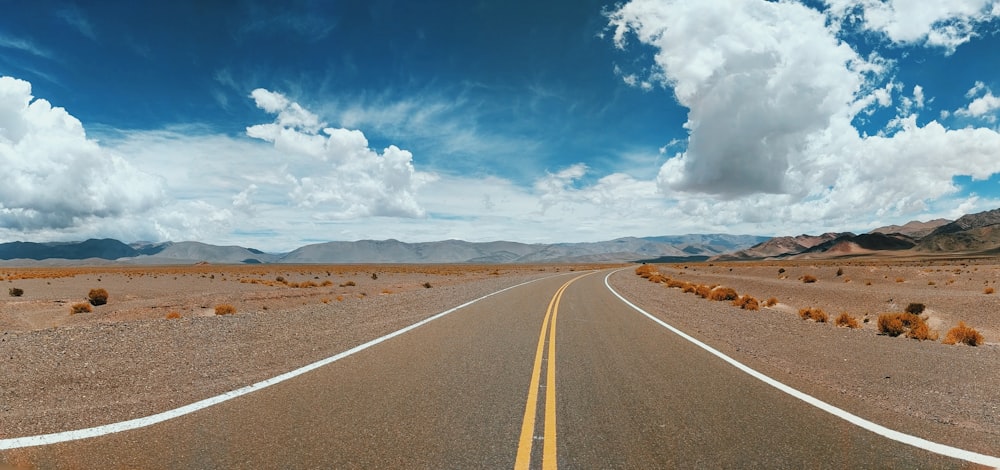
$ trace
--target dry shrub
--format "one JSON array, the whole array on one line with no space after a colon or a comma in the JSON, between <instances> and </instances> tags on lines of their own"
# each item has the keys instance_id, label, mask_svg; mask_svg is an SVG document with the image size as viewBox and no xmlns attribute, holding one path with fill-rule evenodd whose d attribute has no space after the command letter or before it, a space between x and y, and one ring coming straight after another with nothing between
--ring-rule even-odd
<instances>
[{"instance_id":1,"label":"dry shrub","mask_svg":"<svg viewBox=\"0 0 1000 470\"><path fill-rule=\"evenodd\" d=\"M693 284L686 282L684 282L681 286L682 292L685 293L696 293L698 287Z\"/></svg>"},{"instance_id":2,"label":"dry shrub","mask_svg":"<svg viewBox=\"0 0 1000 470\"><path fill-rule=\"evenodd\" d=\"M737 300L739 297L738 293L733 289L728 287L719 287L710 291L708 299L716 301L730 301Z\"/></svg>"},{"instance_id":3,"label":"dry shrub","mask_svg":"<svg viewBox=\"0 0 1000 470\"><path fill-rule=\"evenodd\" d=\"M915 315L919 315L925 311L925 305L921 303L909 303L904 312L910 313Z\"/></svg>"},{"instance_id":4,"label":"dry shrub","mask_svg":"<svg viewBox=\"0 0 1000 470\"><path fill-rule=\"evenodd\" d=\"M935 286L936 285L935 281L931 280L930 282L929 280L927 285L931 286Z\"/></svg>"},{"instance_id":5,"label":"dry shrub","mask_svg":"<svg viewBox=\"0 0 1000 470\"><path fill-rule=\"evenodd\" d=\"M800 309L798 313L800 317L804 320L812 320L818 322L828 322L828 316L822 309L809 307L809 308Z\"/></svg>"},{"instance_id":6,"label":"dry shrub","mask_svg":"<svg viewBox=\"0 0 1000 470\"><path fill-rule=\"evenodd\" d=\"M9 296L14 297L18 297L22 296L24 292L23 289L12 287L13 288L9 288Z\"/></svg>"},{"instance_id":7,"label":"dry shrub","mask_svg":"<svg viewBox=\"0 0 1000 470\"><path fill-rule=\"evenodd\" d=\"M344 300L344 296L342 295L338 295L336 298L336 299L338 302L342 302Z\"/></svg>"},{"instance_id":8,"label":"dry shrub","mask_svg":"<svg viewBox=\"0 0 1000 470\"><path fill-rule=\"evenodd\" d=\"M79 313L88 313L92 312L92 306L88 303L81 302L71 305L70 310L71 315Z\"/></svg>"},{"instance_id":9,"label":"dry shrub","mask_svg":"<svg viewBox=\"0 0 1000 470\"><path fill-rule=\"evenodd\" d=\"M683 288L687 283L683 281L672 279L668 279L665 283L667 287L674 288Z\"/></svg>"},{"instance_id":10,"label":"dry shrub","mask_svg":"<svg viewBox=\"0 0 1000 470\"><path fill-rule=\"evenodd\" d=\"M657 283L665 283L668 279L668 278L658 273L654 273L647 278L650 282Z\"/></svg>"},{"instance_id":11,"label":"dry shrub","mask_svg":"<svg viewBox=\"0 0 1000 470\"><path fill-rule=\"evenodd\" d=\"M764 306L767 307L772 307L778 304L779 302L777 298L775 297L770 297L765 301Z\"/></svg>"},{"instance_id":12,"label":"dry shrub","mask_svg":"<svg viewBox=\"0 0 1000 470\"><path fill-rule=\"evenodd\" d=\"M88 294L88 298L91 305L97 306L106 304L108 299L109 294L106 290L102 288L96 289L91 289Z\"/></svg>"},{"instance_id":13,"label":"dry shrub","mask_svg":"<svg viewBox=\"0 0 1000 470\"><path fill-rule=\"evenodd\" d=\"M986 287L984 290L984 294L989 295L994 293L995 292L994 288L990 287Z\"/></svg>"},{"instance_id":14,"label":"dry shrub","mask_svg":"<svg viewBox=\"0 0 1000 470\"><path fill-rule=\"evenodd\" d=\"M650 265L643 265L636 268L635 273L641 277L645 278L649 278L651 276L656 273L654 266Z\"/></svg>"},{"instance_id":15,"label":"dry shrub","mask_svg":"<svg viewBox=\"0 0 1000 470\"><path fill-rule=\"evenodd\" d=\"M937 338L937 332L930 329L923 318L914 313L906 312L900 313L888 313L879 315L877 323L880 334L895 337L905 333L907 337L920 340L930 339L933 340Z\"/></svg>"},{"instance_id":16,"label":"dry shrub","mask_svg":"<svg viewBox=\"0 0 1000 470\"><path fill-rule=\"evenodd\" d=\"M809 274L805 274L807 275L804 275L800 278L803 283L813 283L817 282L817 278L814 276Z\"/></svg>"},{"instance_id":17,"label":"dry shrub","mask_svg":"<svg viewBox=\"0 0 1000 470\"><path fill-rule=\"evenodd\" d=\"M180 312L172 311L167 314L165 318L168 319L177 319L181 318Z\"/></svg>"},{"instance_id":18,"label":"dry shrub","mask_svg":"<svg viewBox=\"0 0 1000 470\"><path fill-rule=\"evenodd\" d=\"M733 305L745 310L756 311L760 309L759 303L757 299L749 295L745 295L738 298L733 301Z\"/></svg>"},{"instance_id":19,"label":"dry shrub","mask_svg":"<svg viewBox=\"0 0 1000 470\"><path fill-rule=\"evenodd\" d=\"M841 327L847 327L852 329L856 329L862 327L858 320L846 312L842 312L835 320L835 325Z\"/></svg>"},{"instance_id":20,"label":"dry shrub","mask_svg":"<svg viewBox=\"0 0 1000 470\"><path fill-rule=\"evenodd\" d=\"M300 288L308 288L319 287L317 286L319 285L312 281L306 281L301 283L297 286Z\"/></svg>"},{"instance_id":21,"label":"dry shrub","mask_svg":"<svg viewBox=\"0 0 1000 470\"><path fill-rule=\"evenodd\" d=\"M836 276L838 277L843 275L844 273L843 269L842 268L838 268L838 269L836 272Z\"/></svg>"},{"instance_id":22,"label":"dry shrub","mask_svg":"<svg viewBox=\"0 0 1000 470\"><path fill-rule=\"evenodd\" d=\"M695 294L700 297L708 299L711 294L712 290L711 287L704 285L698 285L695 289Z\"/></svg>"},{"instance_id":23,"label":"dry shrub","mask_svg":"<svg viewBox=\"0 0 1000 470\"><path fill-rule=\"evenodd\" d=\"M234 306L227 304L220 304L215 307L215 315L229 315L234 314L238 311Z\"/></svg>"},{"instance_id":24,"label":"dry shrub","mask_svg":"<svg viewBox=\"0 0 1000 470\"><path fill-rule=\"evenodd\" d=\"M393 291L389 289L386 288L381 291L381 294L386 294L386 295L394 293L393 292Z\"/></svg>"},{"instance_id":25,"label":"dry shrub","mask_svg":"<svg viewBox=\"0 0 1000 470\"><path fill-rule=\"evenodd\" d=\"M351 287L356 286L356 283L353 281L347 281L339 285L341 287Z\"/></svg>"},{"instance_id":26,"label":"dry shrub","mask_svg":"<svg viewBox=\"0 0 1000 470\"><path fill-rule=\"evenodd\" d=\"M901 283L905 282L905 279L900 277L898 278L896 278L895 281L897 283Z\"/></svg>"},{"instance_id":27,"label":"dry shrub","mask_svg":"<svg viewBox=\"0 0 1000 470\"><path fill-rule=\"evenodd\" d=\"M328 298L325 297L320 299L322 303L327 304L332 300L329 298Z\"/></svg>"},{"instance_id":28,"label":"dry shrub","mask_svg":"<svg viewBox=\"0 0 1000 470\"><path fill-rule=\"evenodd\" d=\"M328 287L333 285L333 282L329 280L325 280L319 285L323 287Z\"/></svg>"},{"instance_id":29,"label":"dry shrub","mask_svg":"<svg viewBox=\"0 0 1000 470\"><path fill-rule=\"evenodd\" d=\"M423 287L428 289L431 288L432 288L432 286L430 282L425 282L424 284L423 282Z\"/></svg>"},{"instance_id":30,"label":"dry shrub","mask_svg":"<svg viewBox=\"0 0 1000 470\"><path fill-rule=\"evenodd\" d=\"M984 342L984 337L974 329L968 326L961 320L958 325L948 331L942 343L950 345L961 343L971 346L978 346Z\"/></svg>"}]
</instances>

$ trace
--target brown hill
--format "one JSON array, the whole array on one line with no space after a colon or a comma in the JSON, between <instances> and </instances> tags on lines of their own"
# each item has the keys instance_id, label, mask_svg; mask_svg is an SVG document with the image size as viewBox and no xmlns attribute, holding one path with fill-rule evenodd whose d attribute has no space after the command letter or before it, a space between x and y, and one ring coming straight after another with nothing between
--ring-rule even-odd
<instances>
[{"instance_id":1,"label":"brown hill","mask_svg":"<svg viewBox=\"0 0 1000 470\"><path fill-rule=\"evenodd\" d=\"M917 250L933 252L969 252L990 250L1000 247L1000 209L995 209L974 214L965 215L953 222L940 226L930 234L923 238L917 246Z\"/></svg>"},{"instance_id":2,"label":"brown hill","mask_svg":"<svg viewBox=\"0 0 1000 470\"><path fill-rule=\"evenodd\" d=\"M953 221L944 218L923 222L914 220L902 225L891 225L877 228L870 231L869 233L892 234L901 234L918 239L930 234L936 229L944 225L951 223Z\"/></svg>"},{"instance_id":3,"label":"brown hill","mask_svg":"<svg viewBox=\"0 0 1000 470\"><path fill-rule=\"evenodd\" d=\"M798 254L816 246L836 239L845 234L837 233L826 233L818 236L804 234L793 237L788 236L780 237L775 237L746 249L727 254L720 255L709 259L715 261L749 260L782 257Z\"/></svg>"}]
</instances>

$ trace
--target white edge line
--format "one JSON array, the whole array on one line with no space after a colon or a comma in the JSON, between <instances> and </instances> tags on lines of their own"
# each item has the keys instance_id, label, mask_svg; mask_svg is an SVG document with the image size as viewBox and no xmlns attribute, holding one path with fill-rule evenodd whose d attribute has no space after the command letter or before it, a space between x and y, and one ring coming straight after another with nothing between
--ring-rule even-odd
<instances>
[{"instance_id":1,"label":"white edge line","mask_svg":"<svg viewBox=\"0 0 1000 470\"><path fill-rule=\"evenodd\" d=\"M623 268L609 273L603 281L608 290L633 309L686 340L705 350L753 377L781 391L853 424L892 440L946 456L1000 469L1000 458L974 452L938 443L890 429L850 413L780 382L747 366L659 319L632 303L612 288L608 281L611 275L630 268Z\"/></svg>"},{"instance_id":2,"label":"white edge line","mask_svg":"<svg viewBox=\"0 0 1000 470\"><path fill-rule=\"evenodd\" d=\"M206 399L177 408L145 417L83 429L40 435L4 439L0 439L0 450L7 450L52 444L101 436L145 427L179 417L265 388L293 378L347 357L417 328L456 311L497 294L538 281L566 274L564 273L527 281L496 291L434 315L418 322L335 355L268 379Z\"/></svg>"}]
</instances>

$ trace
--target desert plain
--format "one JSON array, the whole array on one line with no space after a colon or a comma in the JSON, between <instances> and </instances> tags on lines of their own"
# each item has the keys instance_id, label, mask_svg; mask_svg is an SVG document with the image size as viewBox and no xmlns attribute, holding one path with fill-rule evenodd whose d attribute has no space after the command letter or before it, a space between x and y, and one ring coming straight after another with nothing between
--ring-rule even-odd
<instances>
[{"instance_id":1,"label":"desert plain","mask_svg":"<svg viewBox=\"0 0 1000 470\"><path fill-rule=\"evenodd\" d=\"M83 428L151 415L263 380L333 355L473 299L528 280L573 271L622 268L609 278L610 286L643 309L743 363L807 393L888 427L980 453L1000 455L1000 293L993 293L1000 278L1000 261L989 258L870 259L774 261L651 265L663 277L696 284L725 286L761 300L761 309L753 311L702 298L638 276L633 265L259 265L0 267L0 282L8 288L0 293L0 439ZM912 303L924 304L923 317L938 339L924 341L880 334L876 323L879 314L904 311ZM942 344L947 332L961 320L984 337L979 346ZM92 307L92 312L71 314L71 304L86 302L88 292L101 287L109 293L107 304ZM830 315L826 323L800 319L798 310L819 307ZM860 328L837 327L832 320L844 311L858 320ZM19 464L17 451L0 454L0 462ZM216 315L218 305L232 305L236 313ZM559 321L571 321L572 312L566 311ZM836 436L817 436L836 445ZM6 295L14 288L24 291L20 296ZM770 297L778 303L763 306Z\"/></svg>"}]
</instances>

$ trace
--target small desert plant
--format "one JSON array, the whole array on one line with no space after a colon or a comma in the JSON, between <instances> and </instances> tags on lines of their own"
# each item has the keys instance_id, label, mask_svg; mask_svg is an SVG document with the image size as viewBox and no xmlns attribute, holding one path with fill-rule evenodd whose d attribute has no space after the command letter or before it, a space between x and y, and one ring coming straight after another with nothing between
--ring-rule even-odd
<instances>
[{"instance_id":1,"label":"small desert plant","mask_svg":"<svg viewBox=\"0 0 1000 470\"><path fill-rule=\"evenodd\" d=\"M234 306L227 304L220 304L215 307L215 315L229 315L234 314L238 311Z\"/></svg>"},{"instance_id":2,"label":"small desert plant","mask_svg":"<svg viewBox=\"0 0 1000 470\"><path fill-rule=\"evenodd\" d=\"M650 282L657 283L664 283L669 279L664 276L658 273L654 273L647 278Z\"/></svg>"},{"instance_id":3,"label":"small desert plant","mask_svg":"<svg viewBox=\"0 0 1000 470\"><path fill-rule=\"evenodd\" d=\"M12 287L13 288L9 288L9 296L14 297L18 297L22 296L24 292L23 289Z\"/></svg>"},{"instance_id":4,"label":"small desert plant","mask_svg":"<svg viewBox=\"0 0 1000 470\"><path fill-rule=\"evenodd\" d=\"M342 295L338 295L336 298L336 299L338 302L342 302L344 300L344 296Z\"/></svg>"},{"instance_id":5,"label":"small desert plant","mask_svg":"<svg viewBox=\"0 0 1000 470\"><path fill-rule=\"evenodd\" d=\"M686 282L678 280L672 279L668 279L665 283L667 287L674 288L683 288L685 284L688 284Z\"/></svg>"},{"instance_id":6,"label":"small desert plant","mask_svg":"<svg viewBox=\"0 0 1000 470\"><path fill-rule=\"evenodd\" d=\"M787 271L783 268L779 268L778 270L778 274L782 274L786 272Z\"/></svg>"},{"instance_id":7,"label":"small desert plant","mask_svg":"<svg viewBox=\"0 0 1000 470\"><path fill-rule=\"evenodd\" d=\"M285 283L286 281L286 279L282 276L277 276L275 279L275 281L281 283Z\"/></svg>"},{"instance_id":8,"label":"small desert plant","mask_svg":"<svg viewBox=\"0 0 1000 470\"><path fill-rule=\"evenodd\" d=\"M738 293L734 289L726 287L719 287L710 291L708 299L716 301L730 301L738 299L739 297Z\"/></svg>"},{"instance_id":9,"label":"small desert plant","mask_svg":"<svg viewBox=\"0 0 1000 470\"><path fill-rule=\"evenodd\" d=\"M994 288L990 287L986 287L984 290L984 294L989 295L994 293L995 292Z\"/></svg>"},{"instance_id":10,"label":"small desert plant","mask_svg":"<svg viewBox=\"0 0 1000 470\"><path fill-rule=\"evenodd\" d=\"M960 343L972 346L978 346L984 342L984 337L974 329L965 325L963 321L960 321L958 325L948 331L942 343L950 345Z\"/></svg>"},{"instance_id":11,"label":"small desert plant","mask_svg":"<svg viewBox=\"0 0 1000 470\"><path fill-rule=\"evenodd\" d=\"M817 278L816 277L812 275L807 274L805 275L804 275L800 278L803 283L813 283L817 282Z\"/></svg>"},{"instance_id":12,"label":"small desert plant","mask_svg":"<svg viewBox=\"0 0 1000 470\"><path fill-rule=\"evenodd\" d=\"M378 277L377 273L372 273L371 275L371 279L373 280L377 280L378 278Z\"/></svg>"},{"instance_id":13,"label":"small desert plant","mask_svg":"<svg viewBox=\"0 0 1000 470\"><path fill-rule=\"evenodd\" d=\"M764 306L767 307L772 307L778 304L779 302L777 298L775 297L770 297L765 301Z\"/></svg>"},{"instance_id":14,"label":"small desert plant","mask_svg":"<svg viewBox=\"0 0 1000 470\"><path fill-rule=\"evenodd\" d=\"M165 318L168 319L177 319L181 318L180 312L172 311L167 314Z\"/></svg>"},{"instance_id":15,"label":"small desert plant","mask_svg":"<svg viewBox=\"0 0 1000 470\"><path fill-rule=\"evenodd\" d=\"M828 321L828 316L821 308L808 308L800 309L798 313L800 317L804 320L811 320L823 323Z\"/></svg>"},{"instance_id":16,"label":"small desert plant","mask_svg":"<svg viewBox=\"0 0 1000 470\"><path fill-rule=\"evenodd\" d=\"M88 303L81 302L71 305L70 310L71 315L79 313L88 313L92 312L92 306Z\"/></svg>"},{"instance_id":17,"label":"small desert plant","mask_svg":"<svg viewBox=\"0 0 1000 470\"><path fill-rule=\"evenodd\" d=\"M853 329L856 329L862 327L858 320L846 312L842 312L835 320L835 326L846 327Z\"/></svg>"},{"instance_id":18,"label":"small desert plant","mask_svg":"<svg viewBox=\"0 0 1000 470\"><path fill-rule=\"evenodd\" d=\"M921 303L909 303L905 310L905 312L917 315L922 314L925 309L925 305Z\"/></svg>"},{"instance_id":19,"label":"small desert plant","mask_svg":"<svg viewBox=\"0 0 1000 470\"><path fill-rule=\"evenodd\" d=\"M353 281L347 281L345 282L340 284L340 287L351 287L356 286L356 283Z\"/></svg>"},{"instance_id":20,"label":"small desert plant","mask_svg":"<svg viewBox=\"0 0 1000 470\"><path fill-rule=\"evenodd\" d=\"M930 329L926 322L922 320L911 327L906 336L911 339L924 340L937 340L939 334L935 331Z\"/></svg>"},{"instance_id":21,"label":"small desert plant","mask_svg":"<svg viewBox=\"0 0 1000 470\"><path fill-rule=\"evenodd\" d=\"M836 272L836 276L838 277L843 275L844 273L843 269L842 268L838 268L838 269Z\"/></svg>"},{"instance_id":22,"label":"small desert plant","mask_svg":"<svg viewBox=\"0 0 1000 470\"><path fill-rule=\"evenodd\" d=\"M325 287L332 286L333 284L333 282L329 280L324 280L320 285L320 286Z\"/></svg>"},{"instance_id":23,"label":"small desert plant","mask_svg":"<svg viewBox=\"0 0 1000 470\"><path fill-rule=\"evenodd\" d=\"M905 279L901 277L899 277L895 279L896 284L897 283L901 283L905 282Z\"/></svg>"},{"instance_id":24,"label":"small desert plant","mask_svg":"<svg viewBox=\"0 0 1000 470\"><path fill-rule=\"evenodd\" d=\"M882 334L894 337L906 333L908 337L920 340L937 338L937 333L929 328L923 318L916 314L908 312L900 313L888 313L879 315L877 323L880 334Z\"/></svg>"},{"instance_id":25,"label":"small desert plant","mask_svg":"<svg viewBox=\"0 0 1000 470\"><path fill-rule=\"evenodd\" d=\"M695 290L695 294L700 297L708 299L711 294L712 290L711 287L704 285L698 285Z\"/></svg>"},{"instance_id":26,"label":"small desert plant","mask_svg":"<svg viewBox=\"0 0 1000 470\"><path fill-rule=\"evenodd\" d=\"M321 298L320 301L325 304L327 304L332 300L329 298L323 297L325 298Z\"/></svg>"},{"instance_id":27,"label":"small desert plant","mask_svg":"<svg viewBox=\"0 0 1000 470\"><path fill-rule=\"evenodd\" d=\"M644 264L635 269L635 273L641 277L648 278L656 272L655 268L651 265Z\"/></svg>"},{"instance_id":28,"label":"small desert plant","mask_svg":"<svg viewBox=\"0 0 1000 470\"><path fill-rule=\"evenodd\" d=\"M684 282L681 287L683 293L697 293L697 288L698 287L693 284L686 282Z\"/></svg>"},{"instance_id":29,"label":"small desert plant","mask_svg":"<svg viewBox=\"0 0 1000 470\"><path fill-rule=\"evenodd\" d=\"M756 311L760 309L759 303L757 299L749 295L744 295L738 298L733 301L733 305L745 310Z\"/></svg>"},{"instance_id":30,"label":"small desert plant","mask_svg":"<svg viewBox=\"0 0 1000 470\"><path fill-rule=\"evenodd\" d=\"M91 305L97 306L106 304L108 299L108 292L102 288L96 289L91 289L88 294L88 298Z\"/></svg>"},{"instance_id":31,"label":"small desert plant","mask_svg":"<svg viewBox=\"0 0 1000 470\"><path fill-rule=\"evenodd\" d=\"M432 286L430 282L425 282L424 284L423 282L423 287L428 289L431 288L432 288Z\"/></svg>"}]
</instances>

